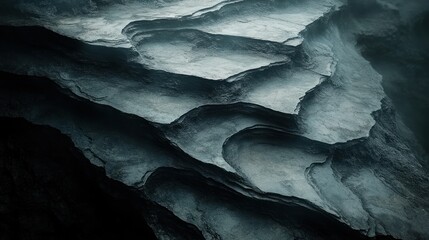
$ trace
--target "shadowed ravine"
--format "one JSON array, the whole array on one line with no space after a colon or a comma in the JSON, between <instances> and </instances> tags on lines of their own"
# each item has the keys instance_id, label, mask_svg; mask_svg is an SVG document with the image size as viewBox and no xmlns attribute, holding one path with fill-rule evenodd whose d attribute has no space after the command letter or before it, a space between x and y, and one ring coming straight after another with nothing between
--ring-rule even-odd
<instances>
[{"instance_id":1,"label":"shadowed ravine","mask_svg":"<svg viewBox=\"0 0 429 240\"><path fill-rule=\"evenodd\" d=\"M0 14L0 116L2 120L2 148L0 194L7 204L0 208L0 239L63 239L66 234L75 239L115 239L124 237L147 239L429 239L429 168L427 150L427 93L428 32L425 28L429 6L425 1L341 0L205 0L159 0L61 1L6 0Z\"/></svg>"}]
</instances>

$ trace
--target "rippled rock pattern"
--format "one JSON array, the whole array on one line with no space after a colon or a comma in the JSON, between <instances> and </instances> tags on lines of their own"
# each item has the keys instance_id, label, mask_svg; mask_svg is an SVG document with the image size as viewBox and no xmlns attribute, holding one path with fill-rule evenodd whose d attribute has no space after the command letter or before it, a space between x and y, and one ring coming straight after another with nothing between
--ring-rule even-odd
<instances>
[{"instance_id":1,"label":"rippled rock pattern","mask_svg":"<svg viewBox=\"0 0 429 240\"><path fill-rule=\"evenodd\" d=\"M378 59L376 72L369 56L375 40L392 39L391 34L428 17L429 4L425 1L337 0L83 0L76 1L58 0L52 1L6 0L0 14L0 116L5 117L21 117L35 124L52 126L65 134L93 165L103 168L107 176L142 193L141 201L152 207L145 218L158 239L429 239L429 167L427 156L417 140L395 111L395 106L383 89L384 72ZM429 49L416 45L422 52L419 57L427 60Z\"/></svg>"}]
</instances>

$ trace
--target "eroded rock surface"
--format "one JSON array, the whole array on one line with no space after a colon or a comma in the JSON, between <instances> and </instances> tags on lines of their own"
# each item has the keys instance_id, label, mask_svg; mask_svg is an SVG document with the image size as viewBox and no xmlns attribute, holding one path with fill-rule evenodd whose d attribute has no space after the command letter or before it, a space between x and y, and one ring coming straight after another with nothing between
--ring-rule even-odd
<instances>
[{"instance_id":1,"label":"eroded rock surface","mask_svg":"<svg viewBox=\"0 0 429 240\"><path fill-rule=\"evenodd\" d=\"M427 22L428 4L416 0L409 4L404 1L311 0L297 1L227 0L121 1L37 2L28 0L8 1L0 19L0 116L24 118L32 123L56 128L66 135L91 163L104 169L107 176L126 185L150 203L145 218L157 238L164 239L366 239L372 238L429 239L429 182L427 157L419 142L394 110L399 100L393 94L385 94L382 82L398 73L404 83L408 76L426 77L427 49L422 22ZM390 56L411 60L384 62ZM388 49L377 59L376 49Z\"/></svg>"}]
</instances>

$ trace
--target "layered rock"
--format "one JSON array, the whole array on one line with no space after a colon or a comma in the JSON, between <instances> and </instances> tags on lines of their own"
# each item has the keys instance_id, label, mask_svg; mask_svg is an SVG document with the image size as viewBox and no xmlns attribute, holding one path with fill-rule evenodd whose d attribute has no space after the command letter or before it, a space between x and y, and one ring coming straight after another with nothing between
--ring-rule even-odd
<instances>
[{"instance_id":1,"label":"layered rock","mask_svg":"<svg viewBox=\"0 0 429 240\"><path fill-rule=\"evenodd\" d=\"M383 91L382 80L392 72L374 60L369 43L375 39L389 39L390 33L401 29L425 8L426 4L414 2L423 9L405 8L403 2L314 0L296 1L273 0L201 1L179 0L175 1L126 1L118 2L88 1L78 7L61 1L51 3L56 10L45 14L38 11L40 5L26 1L8 5L12 9L21 9L2 18L0 45L1 55L0 116L25 118L32 123L51 126L66 134L91 163L104 168L107 176L122 183L146 196L142 201L151 202L146 219L158 238L255 239L358 239L391 237L405 239L424 239L429 237L425 224L429 221L429 184L427 162L419 143L395 111L396 99L392 103ZM415 48L410 44L398 56ZM419 42L419 49L427 50L425 43ZM425 68L418 68L417 72L424 77ZM364 55L361 46L366 46Z\"/></svg>"}]
</instances>

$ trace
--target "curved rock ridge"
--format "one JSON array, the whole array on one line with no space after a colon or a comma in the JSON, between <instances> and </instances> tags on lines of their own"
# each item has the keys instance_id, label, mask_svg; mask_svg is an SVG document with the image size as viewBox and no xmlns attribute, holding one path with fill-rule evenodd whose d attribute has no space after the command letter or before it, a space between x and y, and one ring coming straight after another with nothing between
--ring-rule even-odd
<instances>
[{"instance_id":1,"label":"curved rock ridge","mask_svg":"<svg viewBox=\"0 0 429 240\"><path fill-rule=\"evenodd\" d=\"M149 21L137 21L128 25L123 32L141 55L143 63L150 68L211 79L225 79L243 72L284 61L288 53L285 43L297 46L301 43L300 34L307 26L323 16L327 13L341 5L340 1L310 1L300 3L281 1L242 1L226 5L218 10L197 16L187 16L180 18L164 19ZM270 42L278 42L278 46ZM271 56L273 49L275 54ZM177 56L171 59L171 55Z\"/></svg>"},{"instance_id":2,"label":"curved rock ridge","mask_svg":"<svg viewBox=\"0 0 429 240\"><path fill-rule=\"evenodd\" d=\"M125 35L134 35L136 31L145 31L168 29L194 29L214 34L237 36L250 38L282 43L287 42L294 45L298 45L302 40L298 34L304 30L306 26L318 19L331 10L341 6L342 2L338 0L329 0L317 1L313 0L295 1L274 0L270 1L247 0L233 3L224 6L217 11L210 12L197 16L186 16L181 18L175 19L143 20L130 23L124 30Z\"/></svg>"},{"instance_id":3,"label":"curved rock ridge","mask_svg":"<svg viewBox=\"0 0 429 240\"><path fill-rule=\"evenodd\" d=\"M238 76L241 80L230 82L224 81L214 82L199 78L173 74L165 72L144 69L141 65L130 61L138 57L134 52L124 49L108 49L104 47L87 45L57 35L41 28L28 28L0 27L0 30L5 37L0 39L2 52L8 57L9 61L0 63L2 69L12 72L40 76L45 76L54 80L60 85L69 89L78 95L98 103L112 106L124 112L134 114L156 123L168 124L195 108L210 104L230 104L240 102L252 103L272 110L289 114L294 114L301 99L325 77L306 69L308 63L300 60L298 56L296 60L274 65ZM264 90L277 91L268 98L264 96ZM38 56L47 54L51 57L41 60ZM112 70L112 66L117 67L120 71Z\"/></svg>"},{"instance_id":4,"label":"curved rock ridge","mask_svg":"<svg viewBox=\"0 0 429 240\"><path fill-rule=\"evenodd\" d=\"M224 5L238 0L206 0L202 1L190 0L177 0L173 1L153 0L117 0L113 1L93 0L82 0L72 3L66 1L56 0L48 3L29 0L20 0L18 1L11 1L9 11L5 11L0 18L0 22L16 25L27 26L36 24L50 29L58 33L93 44L114 47L123 47L130 48L131 46L127 39L122 33L122 29L128 24L133 21L142 20L150 20L162 18L171 18L189 15L196 15L215 10Z\"/></svg>"},{"instance_id":5,"label":"curved rock ridge","mask_svg":"<svg viewBox=\"0 0 429 240\"><path fill-rule=\"evenodd\" d=\"M354 20L349 16L355 14L346 8L345 12L333 13L329 20L317 22L304 33L305 39L303 47L314 63L314 71L331 76L325 84L321 84L310 97L301 102L299 115L301 119L304 135L312 139L329 143L344 142L368 136L370 130L375 123L371 113L379 109L381 104L380 102L385 95L381 85L381 77L361 55L355 45L354 35L361 33L359 26L353 25ZM336 23L351 22L346 25ZM311 28L324 30L312 31Z\"/></svg>"},{"instance_id":6,"label":"curved rock ridge","mask_svg":"<svg viewBox=\"0 0 429 240\"><path fill-rule=\"evenodd\" d=\"M11 117L21 116L36 124L53 126L69 136L75 144L93 164L105 167L107 175L128 185L135 185L144 180L146 173L150 172L161 166L167 166L176 161L175 154L170 151L165 151L164 147L168 147L168 143L162 140L162 133L146 122L129 116L121 116L100 106L94 105L72 96L60 92L57 86L43 79L17 79L11 82L2 82L1 101L3 107L15 106L2 113Z\"/></svg>"},{"instance_id":7,"label":"curved rock ridge","mask_svg":"<svg viewBox=\"0 0 429 240\"><path fill-rule=\"evenodd\" d=\"M93 164L104 167L108 176L125 184L136 187L145 186L148 178L158 169L165 167L172 167L180 169L192 169L229 186L233 189L243 194L276 202L280 204L294 204L311 209L316 209L311 203L294 198L290 199L279 196L267 196L256 197L254 193L249 193L241 187L248 185L246 189L251 189L252 183L241 180L225 172L221 172L206 165L200 165L198 161L190 159L172 146L162 137L162 133L138 119L125 115L117 114L113 111L82 100L74 100L44 79L17 79L13 76L8 76L15 81L7 82L2 82L0 101L3 115L11 117L22 116L29 120L38 124L49 125L59 129L70 137L76 145Z\"/></svg>"},{"instance_id":8,"label":"curved rock ridge","mask_svg":"<svg viewBox=\"0 0 429 240\"><path fill-rule=\"evenodd\" d=\"M0 101L2 110L2 116L13 117L20 116L38 124L53 126L69 136L75 144L94 165L104 167L108 176L130 186L139 187L144 186L149 176L158 169L167 167L179 169L192 169L203 175L226 185L238 192L256 197L257 193L248 193L252 191L257 191L238 175L227 172L223 169L210 165L204 164L191 158L169 142L159 130L142 119L121 113L111 108L94 104L59 88L46 79L25 77L7 74L6 78L13 81L1 81ZM318 208L308 201L296 198L285 198L260 195L258 198L289 204L293 203L313 210ZM115 138L107 137L114 134Z\"/></svg>"},{"instance_id":9,"label":"curved rock ridge","mask_svg":"<svg viewBox=\"0 0 429 240\"><path fill-rule=\"evenodd\" d=\"M403 132L390 103L384 99L381 110L374 114L377 124L372 128L368 138L357 142L351 145L347 144L338 148L334 153L329 169L329 165L320 165L313 168L315 174L312 178L316 185L322 184L326 190L331 189L335 186L340 187L333 181L334 185L329 187L325 185L329 175L315 173L325 168L332 173L337 180L336 181L349 189L348 193L344 189L333 193L326 193L327 200L338 206L343 204L340 199L348 199L350 205L362 205L354 211L350 211L350 206L342 206L343 211L348 211L343 216L351 216L349 222L357 224L368 215L368 234L387 233L401 239L424 239L428 237L425 225L428 216L427 212L428 181L427 173L420 163L422 159L410 147L412 143L405 140L408 133ZM415 184L415 178L419 178L419 184ZM350 197L352 191L355 197ZM362 209L367 213L363 214ZM404 175L404 171L408 173Z\"/></svg>"},{"instance_id":10,"label":"curved rock ridge","mask_svg":"<svg viewBox=\"0 0 429 240\"><path fill-rule=\"evenodd\" d=\"M103 168L107 176L125 184L148 198L150 204L146 219L159 239L429 239L429 179L427 158L385 94L382 84L386 71L377 62L377 72L361 53L362 39L390 39L413 19L429 7L418 0L408 5L402 0L389 2L378 0L290 0L206 0L171 0L79 1L80 5L68 1L56 0L51 3L22 0L14 2L7 0L5 10L0 10L0 116L24 118L32 123L51 126L65 133L91 163ZM399 48L411 55L415 51L426 51L422 40L415 46L411 44L390 46L385 49ZM410 77L418 70L407 66ZM422 52L417 58L426 58Z\"/></svg>"},{"instance_id":11,"label":"curved rock ridge","mask_svg":"<svg viewBox=\"0 0 429 240\"><path fill-rule=\"evenodd\" d=\"M247 128L257 125L265 125L276 126L292 132L298 131L294 115L284 115L261 108L251 104L239 103L225 106L221 105L205 106L194 110L173 123L164 127L164 131L167 137L177 144L183 150L195 158L201 161L214 164L228 171L235 172L235 169L224 159L223 152L223 145L228 138Z\"/></svg>"},{"instance_id":12,"label":"curved rock ridge","mask_svg":"<svg viewBox=\"0 0 429 240\"><path fill-rule=\"evenodd\" d=\"M110 107L97 105L77 96L51 83L47 79L37 78L27 78L22 76L8 75L14 81L7 81L1 82L0 99L1 106L4 110L2 114L9 117L21 116L37 124L53 126L69 136L75 144L93 164L105 167L108 175L129 185L137 186L144 183L151 172L160 167L172 167L181 168L191 166L204 172L210 168L205 162L221 168L217 171L229 170L226 163L218 162L214 159L208 158L209 154L214 155L219 153L219 158L222 158L222 145L211 153L207 151L206 156L197 156L204 160L196 161L190 157L170 142L176 134L182 134L185 139L185 133L176 131L183 128L178 125L166 126L162 127L165 133L156 128L148 122L135 116L122 113ZM253 105L236 104L231 106L229 110L222 109L225 116L238 118L243 117L243 124L242 128L260 123L281 123L285 126L289 126L289 130L297 129L293 117L288 117L265 110L265 114L261 114ZM220 136L217 140L221 144L229 135L225 134ZM230 131L230 135L238 132L240 128ZM270 116L276 117L278 120L270 120ZM190 149L178 144L186 151ZM198 116L198 111L205 111L206 109L196 110ZM208 108L209 112L216 106ZM193 118L180 121L191 121ZM248 116L247 123L244 116Z\"/></svg>"},{"instance_id":13,"label":"curved rock ridge","mask_svg":"<svg viewBox=\"0 0 429 240\"><path fill-rule=\"evenodd\" d=\"M253 239L294 239L298 238L309 239L358 239L366 239L363 235L346 227L332 218L317 211L310 210L294 204L280 205L264 201L257 201L227 189L223 186L192 172L182 171L174 171L170 169L158 169L148 180L145 190L149 197L174 213L180 218L195 225L202 230L203 236L207 239L240 239L244 238Z\"/></svg>"},{"instance_id":14,"label":"curved rock ridge","mask_svg":"<svg viewBox=\"0 0 429 240\"><path fill-rule=\"evenodd\" d=\"M75 144L93 164L104 167L108 176L132 186L138 186L145 183L148 176L155 170L161 167L188 168L196 170L214 179L220 179L224 178L234 184L245 184L239 176L229 173L222 169L209 164L205 164L190 157L168 140L162 131L143 119L130 115L122 113L110 107L99 105L77 96L65 89L62 89L48 79L5 74L4 78L9 80L0 82L0 100L2 112L2 116L13 117L20 116L39 125L51 125L70 137Z\"/></svg>"},{"instance_id":15,"label":"curved rock ridge","mask_svg":"<svg viewBox=\"0 0 429 240\"><path fill-rule=\"evenodd\" d=\"M226 161L241 175L261 190L286 196L295 196L312 202L329 211L330 209L311 185L307 177L308 171L312 165L325 162L328 158L329 150L328 145L310 140L293 134L278 131L267 128L256 127L244 130L230 138L224 145L224 153Z\"/></svg>"},{"instance_id":16,"label":"curved rock ridge","mask_svg":"<svg viewBox=\"0 0 429 240\"><path fill-rule=\"evenodd\" d=\"M290 61L288 55L292 54L294 49L285 45L236 37L217 35L213 35L198 31L197 30L166 30L146 31L129 36L131 42L139 53L142 59L142 63L149 68L161 70L174 73L194 76L216 80L223 80L239 74L243 72L268 66L272 64Z\"/></svg>"}]
</instances>

